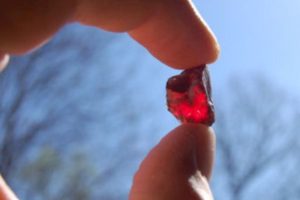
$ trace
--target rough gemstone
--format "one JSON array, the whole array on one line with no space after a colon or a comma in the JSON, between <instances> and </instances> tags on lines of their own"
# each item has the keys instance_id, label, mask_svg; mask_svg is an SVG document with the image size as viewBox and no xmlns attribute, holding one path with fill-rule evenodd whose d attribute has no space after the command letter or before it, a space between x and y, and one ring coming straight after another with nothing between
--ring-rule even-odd
<instances>
[{"instance_id":1,"label":"rough gemstone","mask_svg":"<svg viewBox=\"0 0 300 200\"><path fill-rule=\"evenodd\" d=\"M185 70L180 74L172 77L168 79L166 88L167 90L167 100L168 110L179 120L183 123L201 123L210 126L212 125L215 119L213 103L211 97L211 88L209 74L206 66L204 65L194 68Z\"/></svg>"}]
</instances>

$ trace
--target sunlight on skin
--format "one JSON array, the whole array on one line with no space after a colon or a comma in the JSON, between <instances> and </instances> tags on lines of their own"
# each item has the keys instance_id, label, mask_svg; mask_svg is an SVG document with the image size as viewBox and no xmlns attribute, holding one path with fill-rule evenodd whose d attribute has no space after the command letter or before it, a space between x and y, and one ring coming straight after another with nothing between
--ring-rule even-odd
<instances>
[{"instance_id":1,"label":"sunlight on skin","mask_svg":"<svg viewBox=\"0 0 300 200\"><path fill-rule=\"evenodd\" d=\"M0 72L3 70L8 63L9 61L9 55L7 54L3 54L1 55L0 53Z\"/></svg>"},{"instance_id":2,"label":"sunlight on skin","mask_svg":"<svg viewBox=\"0 0 300 200\"><path fill-rule=\"evenodd\" d=\"M196 173L189 178L189 182L191 185L191 186L196 193L205 200L213 200L213 198L211 192L209 188L209 185L206 178L203 176L199 170L197 170Z\"/></svg>"},{"instance_id":3,"label":"sunlight on skin","mask_svg":"<svg viewBox=\"0 0 300 200\"><path fill-rule=\"evenodd\" d=\"M2 177L0 175L0 200L18 200L18 199L9 188L5 182L4 181Z\"/></svg>"}]
</instances>

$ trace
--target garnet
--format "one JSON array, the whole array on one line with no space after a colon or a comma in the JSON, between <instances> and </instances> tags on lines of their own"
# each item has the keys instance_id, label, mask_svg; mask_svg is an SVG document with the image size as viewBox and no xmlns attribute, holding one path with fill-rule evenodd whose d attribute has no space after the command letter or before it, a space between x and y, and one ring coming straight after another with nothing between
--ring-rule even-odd
<instances>
[{"instance_id":1,"label":"garnet","mask_svg":"<svg viewBox=\"0 0 300 200\"><path fill-rule=\"evenodd\" d=\"M215 120L214 109L213 103L211 97L211 87L210 83L209 74L206 66L203 65L195 68L185 70L180 74L176 76L171 77L167 82L167 100L168 110L179 120L183 123L201 123L206 125L211 126Z\"/></svg>"}]
</instances>

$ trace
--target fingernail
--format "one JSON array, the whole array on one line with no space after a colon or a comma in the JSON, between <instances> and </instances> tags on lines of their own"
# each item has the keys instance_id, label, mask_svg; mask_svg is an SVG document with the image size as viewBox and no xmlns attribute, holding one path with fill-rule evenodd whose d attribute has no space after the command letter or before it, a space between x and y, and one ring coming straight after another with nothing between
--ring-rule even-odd
<instances>
[{"instance_id":1,"label":"fingernail","mask_svg":"<svg viewBox=\"0 0 300 200\"><path fill-rule=\"evenodd\" d=\"M191 186L195 193L199 195L199 197L203 200L213 200L213 196L211 191L207 180L206 177L203 176L200 171L196 171L196 173L189 178L189 182Z\"/></svg>"},{"instance_id":2,"label":"fingernail","mask_svg":"<svg viewBox=\"0 0 300 200\"><path fill-rule=\"evenodd\" d=\"M9 55L7 54L1 54L0 52L0 72L5 68L9 61Z\"/></svg>"}]
</instances>

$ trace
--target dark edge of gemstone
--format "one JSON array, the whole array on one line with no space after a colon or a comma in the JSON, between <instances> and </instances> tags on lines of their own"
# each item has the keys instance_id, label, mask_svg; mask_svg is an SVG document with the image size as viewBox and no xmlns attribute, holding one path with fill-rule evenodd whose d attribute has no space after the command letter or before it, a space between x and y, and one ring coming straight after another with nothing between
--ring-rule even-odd
<instances>
[{"instance_id":1,"label":"dark edge of gemstone","mask_svg":"<svg viewBox=\"0 0 300 200\"><path fill-rule=\"evenodd\" d=\"M188 76L182 75L176 75L178 76L174 76L168 79L166 88L175 92L182 93L186 92L189 89L190 85L190 78Z\"/></svg>"}]
</instances>

